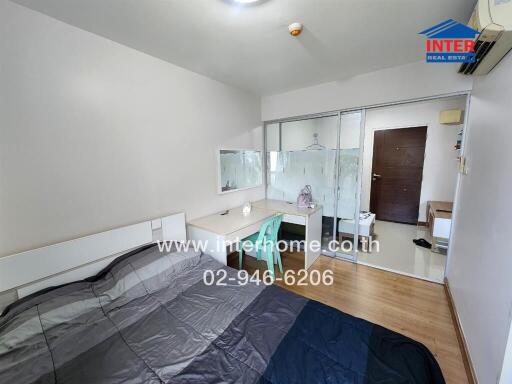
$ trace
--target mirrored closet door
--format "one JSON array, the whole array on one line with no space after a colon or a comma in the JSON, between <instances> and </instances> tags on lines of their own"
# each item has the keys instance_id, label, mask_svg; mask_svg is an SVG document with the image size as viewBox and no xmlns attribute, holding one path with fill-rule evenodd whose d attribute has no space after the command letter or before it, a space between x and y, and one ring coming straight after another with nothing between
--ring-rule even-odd
<instances>
[{"instance_id":1,"label":"mirrored closet door","mask_svg":"<svg viewBox=\"0 0 512 384\"><path fill-rule=\"evenodd\" d=\"M357 233L344 233L339 231L347 229L347 225L351 225L356 229L359 216L355 213L359 211L361 141L362 111L344 114L340 113L323 115L319 117L266 124L266 150L267 154L266 165L267 198L295 203L300 192L306 185L310 185L314 201L322 206L322 252L328 255L345 257L353 260L355 253L347 246L357 238ZM282 226L282 238L286 240L304 240L304 226L287 223ZM339 239L348 241L342 244Z\"/></svg>"},{"instance_id":2,"label":"mirrored closet door","mask_svg":"<svg viewBox=\"0 0 512 384\"><path fill-rule=\"evenodd\" d=\"M359 232L361 181L362 167L362 148L364 125L364 111L355 111L357 112L343 113L340 116L340 130L338 148L337 168L335 185L337 186L335 202L335 206L336 216L334 228L337 249L335 255L350 259L355 260L359 243Z\"/></svg>"}]
</instances>

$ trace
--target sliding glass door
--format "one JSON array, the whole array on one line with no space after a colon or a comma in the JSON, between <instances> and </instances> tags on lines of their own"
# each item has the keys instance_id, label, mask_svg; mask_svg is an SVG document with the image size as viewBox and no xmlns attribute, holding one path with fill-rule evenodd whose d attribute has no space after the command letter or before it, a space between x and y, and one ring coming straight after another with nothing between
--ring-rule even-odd
<instances>
[{"instance_id":1,"label":"sliding glass door","mask_svg":"<svg viewBox=\"0 0 512 384\"><path fill-rule=\"evenodd\" d=\"M362 148L364 125L364 111L355 111L357 112L343 113L340 116L340 125L337 162L336 182L335 180L336 190L335 204L336 216L335 225L334 229L337 249L335 255L354 260L356 259L359 240L359 230L361 181L362 165Z\"/></svg>"},{"instance_id":2,"label":"sliding glass door","mask_svg":"<svg viewBox=\"0 0 512 384\"><path fill-rule=\"evenodd\" d=\"M311 186L314 201L322 206L322 250L324 254L355 259L355 251L349 247L350 242L357 247L357 227L359 207L361 160L361 136L363 120L363 113L359 111L351 113L341 113L329 114L319 117L266 124L267 177L267 198L295 202L301 190L307 185ZM282 235L284 239L299 240L304 238L304 229L301 225L283 224ZM345 233L347 225L351 225L356 229Z\"/></svg>"},{"instance_id":3,"label":"sliding glass door","mask_svg":"<svg viewBox=\"0 0 512 384\"><path fill-rule=\"evenodd\" d=\"M328 245L334 238L334 196L339 116L337 114L320 117L279 123L267 125L266 135L267 159L267 198L295 202L302 189L309 185L315 202L323 206L322 239L322 248L327 249ZM304 240L304 226L289 224L284 224L281 235L287 240Z\"/></svg>"}]
</instances>

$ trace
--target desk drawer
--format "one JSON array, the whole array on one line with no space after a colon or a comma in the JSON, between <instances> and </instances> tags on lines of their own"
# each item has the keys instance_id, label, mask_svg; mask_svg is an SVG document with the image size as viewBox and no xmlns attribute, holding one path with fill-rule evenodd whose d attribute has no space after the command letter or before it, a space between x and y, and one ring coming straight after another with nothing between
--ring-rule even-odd
<instances>
[{"instance_id":1,"label":"desk drawer","mask_svg":"<svg viewBox=\"0 0 512 384\"><path fill-rule=\"evenodd\" d=\"M225 241L234 243L243 239L253 234L258 233L259 233L260 228L264 221L265 220L259 221L261 222L256 223L224 236Z\"/></svg>"},{"instance_id":2,"label":"desk drawer","mask_svg":"<svg viewBox=\"0 0 512 384\"><path fill-rule=\"evenodd\" d=\"M296 215L284 214L283 217L283 222L288 223L296 224L305 226L306 224L306 219L304 216Z\"/></svg>"}]
</instances>

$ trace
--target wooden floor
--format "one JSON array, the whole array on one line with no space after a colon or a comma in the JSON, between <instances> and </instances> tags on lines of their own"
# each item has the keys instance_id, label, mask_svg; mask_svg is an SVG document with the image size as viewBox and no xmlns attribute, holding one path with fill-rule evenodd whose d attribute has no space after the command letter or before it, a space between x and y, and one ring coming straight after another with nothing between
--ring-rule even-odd
<instances>
[{"instance_id":1,"label":"wooden floor","mask_svg":"<svg viewBox=\"0 0 512 384\"><path fill-rule=\"evenodd\" d=\"M276 283L296 293L336 308L344 312L380 325L410 337L426 345L435 356L443 372L447 383L468 383L455 329L453 324L448 302L443 285L433 283L400 275L393 273L324 256L320 256L310 269L322 271L329 269L333 271L334 283L330 286L288 286L281 282ZM282 252L284 270L292 269L296 271L304 267L304 254L300 252L288 253ZM262 273L266 268L266 263L245 255L243 268L252 274L258 268ZM238 269L238 254L231 254L228 259L228 265Z\"/></svg>"}]
</instances>

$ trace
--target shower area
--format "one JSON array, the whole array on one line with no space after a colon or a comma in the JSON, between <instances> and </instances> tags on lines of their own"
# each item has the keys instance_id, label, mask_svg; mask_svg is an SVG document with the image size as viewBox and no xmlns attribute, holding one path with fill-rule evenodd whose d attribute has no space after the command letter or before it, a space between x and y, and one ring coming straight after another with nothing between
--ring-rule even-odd
<instances>
[{"instance_id":1,"label":"shower area","mask_svg":"<svg viewBox=\"0 0 512 384\"><path fill-rule=\"evenodd\" d=\"M295 203L302 188L307 185L311 186L314 201L322 206L322 254L355 260L358 240L362 163L362 147L364 131L364 109L353 112L325 114L308 118L290 119L265 124L266 172L266 198ZM303 227L287 224L283 229L283 237L292 240L300 240L303 236Z\"/></svg>"}]
</instances>

